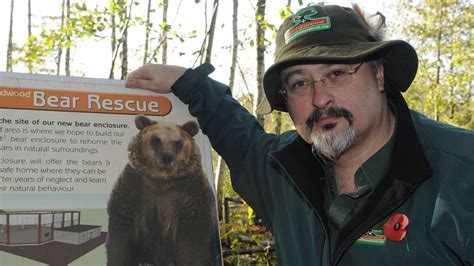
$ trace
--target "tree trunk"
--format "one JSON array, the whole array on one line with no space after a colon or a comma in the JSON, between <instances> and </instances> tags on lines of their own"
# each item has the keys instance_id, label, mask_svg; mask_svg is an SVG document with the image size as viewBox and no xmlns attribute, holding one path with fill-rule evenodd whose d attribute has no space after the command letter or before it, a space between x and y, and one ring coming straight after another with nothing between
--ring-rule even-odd
<instances>
[{"instance_id":1,"label":"tree trunk","mask_svg":"<svg viewBox=\"0 0 474 266\"><path fill-rule=\"evenodd\" d=\"M60 73L61 62L62 54L62 45L60 44L58 48L58 53L56 61L56 75L59 75ZM66 5L65 0L62 1L61 16L61 21L60 28L61 30L64 26L65 14Z\"/></svg>"},{"instance_id":2,"label":"tree trunk","mask_svg":"<svg viewBox=\"0 0 474 266\"><path fill-rule=\"evenodd\" d=\"M442 20L444 19L442 8L440 10L440 16L438 19L439 26L436 40L437 52L437 56L436 77L436 83L435 104L435 111L434 120L436 121L440 121L439 118L439 111L438 107L439 101L439 93L440 75L441 67L443 63L441 58L442 54L441 47L443 45L442 41L443 27L440 25L444 25L443 24Z\"/></svg>"},{"instance_id":3,"label":"tree trunk","mask_svg":"<svg viewBox=\"0 0 474 266\"><path fill-rule=\"evenodd\" d=\"M212 52L214 35L216 22L218 10L219 2L218 0L214 0L213 9L213 13L211 23L209 29L208 39L206 51L205 60L206 63L210 63L211 61Z\"/></svg>"},{"instance_id":4,"label":"tree trunk","mask_svg":"<svg viewBox=\"0 0 474 266\"><path fill-rule=\"evenodd\" d=\"M205 45L207 41L209 31L208 30L208 2L209 1L205 0L204 7L204 18L205 22L204 29L204 37L203 42L200 48L198 56L196 60L196 63L198 59L201 65L204 61L205 55Z\"/></svg>"},{"instance_id":5,"label":"tree trunk","mask_svg":"<svg viewBox=\"0 0 474 266\"><path fill-rule=\"evenodd\" d=\"M12 62L13 44L13 40L12 42L13 36L13 16L14 4L14 0L11 0L10 22L9 29L9 36L8 43L7 54L6 71L8 72L12 72Z\"/></svg>"},{"instance_id":6,"label":"tree trunk","mask_svg":"<svg viewBox=\"0 0 474 266\"><path fill-rule=\"evenodd\" d=\"M256 103L254 103L254 112L256 112L256 107L265 100L264 96L263 83L263 77L265 69L264 57L265 55L265 31L264 27L265 21L265 14L266 0L258 0L257 4L256 19L256 36L257 58L257 86L258 90ZM264 115L262 114L257 114L257 120L263 128L265 122Z\"/></svg>"},{"instance_id":7,"label":"tree trunk","mask_svg":"<svg viewBox=\"0 0 474 266\"><path fill-rule=\"evenodd\" d=\"M122 8L120 16L122 23L123 27L122 32L122 36L119 45L121 44L122 46L121 59L121 79L124 80L128 72L128 30L129 24L131 17L132 12L132 8L134 4L133 0L130 3L129 9L127 13L127 0L121 0L122 4L121 5Z\"/></svg>"},{"instance_id":8,"label":"tree trunk","mask_svg":"<svg viewBox=\"0 0 474 266\"><path fill-rule=\"evenodd\" d=\"M217 188L216 188L218 211L219 220L222 220L224 216L224 209L223 207L225 195L224 194L224 184L225 172L226 174L228 168L226 162L219 155L216 169L217 181Z\"/></svg>"},{"instance_id":9,"label":"tree trunk","mask_svg":"<svg viewBox=\"0 0 474 266\"><path fill-rule=\"evenodd\" d=\"M280 134L281 136L282 120L281 112L279 112L275 111L274 114L275 122L274 133L279 136Z\"/></svg>"},{"instance_id":10,"label":"tree trunk","mask_svg":"<svg viewBox=\"0 0 474 266\"><path fill-rule=\"evenodd\" d=\"M121 66L121 77L122 81L126 77L128 69L128 28L125 28L122 39L122 50L121 57L122 61Z\"/></svg>"},{"instance_id":11,"label":"tree trunk","mask_svg":"<svg viewBox=\"0 0 474 266\"><path fill-rule=\"evenodd\" d=\"M233 18L232 23L233 35L232 58L230 70L229 85L231 92L233 89L235 77L235 71L237 62L238 42L238 0L233 0ZM218 162L216 171L217 175L217 189L216 187L218 202L218 211L219 217L221 220L223 216L224 192L223 194L224 182L225 174L228 168L226 163L219 155Z\"/></svg>"},{"instance_id":12,"label":"tree trunk","mask_svg":"<svg viewBox=\"0 0 474 266\"><path fill-rule=\"evenodd\" d=\"M239 44L238 37L238 0L233 0L233 12L232 23L233 37L232 56L230 69L229 82L229 86L231 90L232 91L234 84L235 76L235 72L237 60L238 44Z\"/></svg>"},{"instance_id":13,"label":"tree trunk","mask_svg":"<svg viewBox=\"0 0 474 266\"><path fill-rule=\"evenodd\" d=\"M126 21L129 14L127 14L126 1L126 0L123 3L120 18L121 16L122 23L124 26L122 33L121 39L120 43L122 44L121 61L121 79L125 79L127 73L128 65L128 24Z\"/></svg>"},{"instance_id":14,"label":"tree trunk","mask_svg":"<svg viewBox=\"0 0 474 266\"><path fill-rule=\"evenodd\" d=\"M116 29L115 16L115 12L113 11L111 13L111 51L112 59L110 72L109 77L109 79L114 79L114 73L116 53L117 42L116 35ZM111 5L115 4L115 0L113 1L111 1ZM110 9L113 10L112 8Z\"/></svg>"},{"instance_id":15,"label":"tree trunk","mask_svg":"<svg viewBox=\"0 0 474 266\"><path fill-rule=\"evenodd\" d=\"M31 11L31 0L28 0L28 36L31 36L32 34L32 29L31 14L32 14Z\"/></svg>"},{"instance_id":16,"label":"tree trunk","mask_svg":"<svg viewBox=\"0 0 474 266\"><path fill-rule=\"evenodd\" d=\"M28 0L28 27L27 25L28 31L28 36L31 36L32 34L32 23L31 18L32 14L31 9L31 0ZM27 64L29 73L33 73L33 65L31 61L30 60Z\"/></svg>"},{"instance_id":17,"label":"tree trunk","mask_svg":"<svg viewBox=\"0 0 474 266\"><path fill-rule=\"evenodd\" d=\"M168 45L167 40L167 34L169 29L168 20L167 22L168 8L168 0L164 0L163 3L163 22L164 28L162 28L162 64L167 64Z\"/></svg>"},{"instance_id":18,"label":"tree trunk","mask_svg":"<svg viewBox=\"0 0 474 266\"><path fill-rule=\"evenodd\" d=\"M127 0L119 0L115 4L120 7L119 16L120 24L122 25L121 32L121 37L118 42L113 41L112 44L116 43L116 46L111 47L113 51L111 69L109 76L110 79L113 79L114 69L116 59L121 45L122 45L122 49L120 54L121 60L121 79L125 79L128 71L128 32L129 22L131 17L132 9L134 2L133 0L131 2L127 13ZM113 21L114 26L116 21ZM116 36L114 32L114 36Z\"/></svg>"},{"instance_id":19,"label":"tree trunk","mask_svg":"<svg viewBox=\"0 0 474 266\"><path fill-rule=\"evenodd\" d=\"M71 74L70 64L71 60L71 48L69 44L71 41L71 35L67 33L66 38L68 44L66 48L65 65L65 70L66 76L70 76ZM71 14L70 9L70 0L66 0L66 21L69 21L70 19Z\"/></svg>"},{"instance_id":20,"label":"tree trunk","mask_svg":"<svg viewBox=\"0 0 474 266\"><path fill-rule=\"evenodd\" d=\"M144 50L143 65L144 65L148 62L149 50L149 37L151 28L150 23L150 16L151 4L151 0L149 0L148 3L147 10L147 14L145 26L146 27L145 36L145 45Z\"/></svg>"}]
</instances>

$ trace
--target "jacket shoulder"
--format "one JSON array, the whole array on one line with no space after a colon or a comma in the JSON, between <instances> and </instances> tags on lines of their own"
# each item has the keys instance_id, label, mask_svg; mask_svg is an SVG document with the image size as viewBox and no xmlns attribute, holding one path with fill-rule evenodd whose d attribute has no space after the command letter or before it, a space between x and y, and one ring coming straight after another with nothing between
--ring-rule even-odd
<instances>
[{"instance_id":1,"label":"jacket shoulder","mask_svg":"<svg viewBox=\"0 0 474 266\"><path fill-rule=\"evenodd\" d=\"M411 111L411 116L413 120L414 126L423 149L427 152L431 151L456 157L465 163L474 164L474 131L468 130L432 120L422 114L415 111Z\"/></svg>"}]
</instances>

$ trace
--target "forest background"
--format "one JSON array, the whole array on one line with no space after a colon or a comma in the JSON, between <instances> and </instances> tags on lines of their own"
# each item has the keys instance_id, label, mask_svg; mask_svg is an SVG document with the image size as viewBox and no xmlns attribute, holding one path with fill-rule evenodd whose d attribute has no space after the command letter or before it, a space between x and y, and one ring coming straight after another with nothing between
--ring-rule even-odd
<instances>
[{"instance_id":1,"label":"forest background","mask_svg":"<svg viewBox=\"0 0 474 266\"><path fill-rule=\"evenodd\" d=\"M211 77L230 86L234 95L258 120L267 131L277 134L293 128L291 121L285 113L275 112L268 114L261 81L264 71L272 64L276 32L283 19L310 2L302 0L271 1L261 0L240 1L236 0L102 0L98 1L72 0L2 0L0 7L0 71L118 79L124 79L129 72L146 63L164 63L192 67L205 62L211 63L217 68ZM388 26L387 39L404 39L416 48L420 62L418 74L409 91L404 94L410 106L433 119L474 130L473 79L473 45L472 34L474 26L473 4L469 1L442 0L436 1L375 1L358 1L370 16L378 11L384 15ZM274 264L274 255L271 237L252 212L239 198L231 188L228 171L224 162L214 153L214 165L220 209L221 231L227 264L256 262ZM350 6L351 0L323 1L323 3ZM230 208L232 204L238 204L239 208Z\"/></svg>"}]
</instances>

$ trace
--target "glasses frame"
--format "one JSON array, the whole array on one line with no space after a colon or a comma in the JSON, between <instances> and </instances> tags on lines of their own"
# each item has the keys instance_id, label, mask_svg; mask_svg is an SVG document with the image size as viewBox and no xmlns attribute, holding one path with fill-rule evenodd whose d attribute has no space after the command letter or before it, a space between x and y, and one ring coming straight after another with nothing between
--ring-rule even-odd
<instances>
[{"instance_id":1,"label":"glasses frame","mask_svg":"<svg viewBox=\"0 0 474 266\"><path fill-rule=\"evenodd\" d=\"M317 80L313 80L309 82L305 82L304 86L305 85L311 85L311 90L314 90L314 85L318 82L323 82L321 83L326 84L325 81L327 80L326 76L332 72L329 72L319 79ZM365 62L362 62L357 65L351 68L347 73L347 75L351 76L352 75L356 73L357 73L360 68ZM282 88L277 92L280 93L285 100L286 101L288 101L288 93L286 89L284 88ZM329 87L332 88L336 88L340 86L335 86L333 87ZM339 85L342 86L344 85Z\"/></svg>"}]
</instances>

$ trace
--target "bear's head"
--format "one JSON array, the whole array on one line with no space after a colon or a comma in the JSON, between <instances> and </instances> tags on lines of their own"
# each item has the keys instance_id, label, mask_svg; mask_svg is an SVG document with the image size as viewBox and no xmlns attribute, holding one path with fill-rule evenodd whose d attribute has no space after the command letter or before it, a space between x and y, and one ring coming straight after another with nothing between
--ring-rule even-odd
<instances>
[{"instance_id":1,"label":"bear's head","mask_svg":"<svg viewBox=\"0 0 474 266\"><path fill-rule=\"evenodd\" d=\"M152 120L145 116L137 116L135 120L136 127L141 131L131 140L128 148L129 152L129 163L135 169L149 177L157 179L165 179L173 177L185 176L201 167L201 163L199 149L193 138L198 133L199 128L196 122L190 121L182 125L178 125L161 121Z\"/></svg>"}]
</instances>

